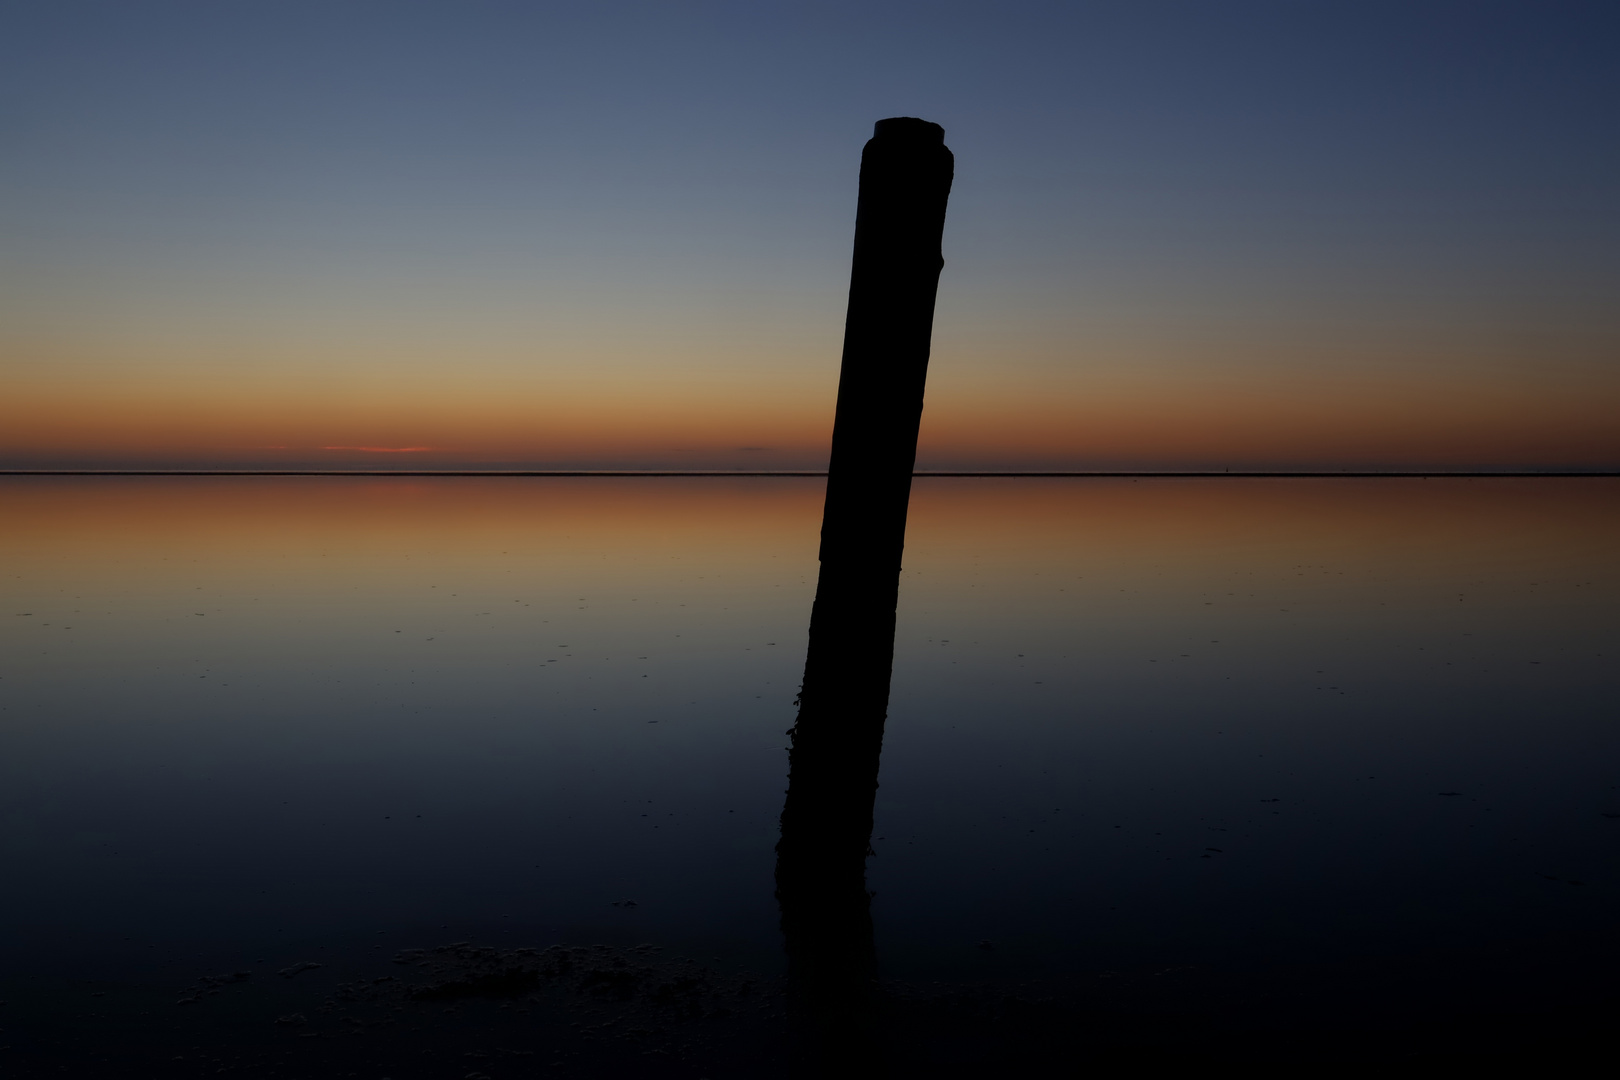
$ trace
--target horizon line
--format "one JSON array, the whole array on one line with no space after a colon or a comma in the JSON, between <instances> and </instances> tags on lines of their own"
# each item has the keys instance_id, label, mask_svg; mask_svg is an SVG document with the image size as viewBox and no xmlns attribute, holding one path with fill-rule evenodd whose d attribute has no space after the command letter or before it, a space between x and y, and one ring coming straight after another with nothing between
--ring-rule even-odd
<instances>
[{"instance_id":1,"label":"horizon line","mask_svg":"<svg viewBox=\"0 0 1620 1080\"><path fill-rule=\"evenodd\" d=\"M826 478L828 470L711 470L549 469L506 470L484 469L408 470L314 469L0 469L0 476L70 477L365 477L451 478L455 477L604 478ZM940 478L1308 478L1620 478L1620 469L1348 469L1336 470L1220 470L914 470L913 479Z\"/></svg>"}]
</instances>

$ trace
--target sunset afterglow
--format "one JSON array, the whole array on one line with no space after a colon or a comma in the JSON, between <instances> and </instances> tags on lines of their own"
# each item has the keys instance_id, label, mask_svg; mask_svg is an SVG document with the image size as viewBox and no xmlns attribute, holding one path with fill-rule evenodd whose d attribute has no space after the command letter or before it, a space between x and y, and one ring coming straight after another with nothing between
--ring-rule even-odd
<instances>
[{"instance_id":1,"label":"sunset afterglow","mask_svg":"<svg viewBox=\"0 0 1620 1080\"><path fill-rule=\"evenodd\" d=\"M1408 12L1397 34L1374 12L1143 10L1042 4L718 9L496 7L91 5L47 4L11 13L0 51L9 151L0 179L0 468L818 469L827 464L860 153L877 117L914 114L940 121L957 158L918 466L937 469L1620 468L1620 264L1615 236L1620 157L1611 139L1617 68L1578 15L1489 7L1461 19Z\"/></svg>"}]
</instances>

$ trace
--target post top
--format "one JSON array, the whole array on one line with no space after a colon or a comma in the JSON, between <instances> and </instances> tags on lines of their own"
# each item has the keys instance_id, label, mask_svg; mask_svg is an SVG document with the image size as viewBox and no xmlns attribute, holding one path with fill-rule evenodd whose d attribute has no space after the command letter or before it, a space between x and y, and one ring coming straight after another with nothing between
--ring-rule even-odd
<instances>
[{"instance_id":1,"label":"post top","mask_svg":"<svg viewBox=\"0 0 1620 1080\"><path fill-rule=\"evenodd\" d=\"M873 138L877 139L913 142L928 145L943 145L944 130L940 125L914 117L894 117L876 121Z\"/></svg>"}]
</instances>

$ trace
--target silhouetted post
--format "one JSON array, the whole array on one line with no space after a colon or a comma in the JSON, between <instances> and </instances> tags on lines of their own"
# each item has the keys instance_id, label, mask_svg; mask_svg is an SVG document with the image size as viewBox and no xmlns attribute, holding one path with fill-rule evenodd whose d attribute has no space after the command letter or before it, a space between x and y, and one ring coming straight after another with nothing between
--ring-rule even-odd
<instances>
[{"instance_id":1,"label":"silhouetted post","mask_svg":"<svg viewBox=\"0 0 1620 1080\"><path fill-rule=\"evenodd\" d=\"M938 281L943 264L941 240L955 163L939 125L912 118L880 120L863 152L849 299L820 552L821 565L855 565L867 574L899 569L912 473L914 468Z\"/></svg>"},{"instance_id":2,"label":"silhouetted post","mask_svg":"<svg viewBox=\"0 0 1620 1080\"><path fill-rule=\"evenodd\" d=\"M938 125L912 118L880 120L863 154L848 312L820 550L821 569L813 609L778 850L777 891L793 981L802 1000L825 1019L858 1021L862 994L871 974L873 947L865 872L892 665L898 583L939 274L942 268L941 239L954 162Z\"/></svg>"}]
</instances>

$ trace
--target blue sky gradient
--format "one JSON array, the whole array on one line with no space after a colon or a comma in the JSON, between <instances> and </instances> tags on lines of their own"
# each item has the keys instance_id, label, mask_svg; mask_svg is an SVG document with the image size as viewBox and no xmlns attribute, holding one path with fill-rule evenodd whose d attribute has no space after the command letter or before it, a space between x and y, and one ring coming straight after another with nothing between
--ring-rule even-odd
<instances>
[{"instance_id":1,"label":"blue sky gradient","mask_svg":"<svg viewBox=\"0 0 1620 1080\"><path fill-rule=\"evenodd\" d=\"M824 460L836 373L860 147L878 117L916 114L943 124L957 161L922 456L935 466L1152 467L1176 464L1618 464L1620 296L1620 10L1605 4L203 4L0 3L0 397L0 464L329 462L325 444L428 446L412 463L802 466Z\"/></svg>"}]
</instances>

